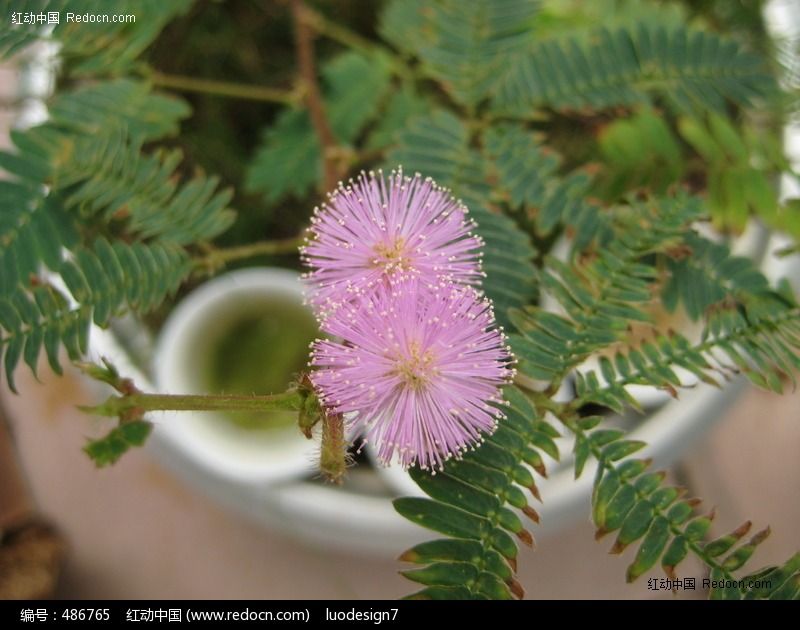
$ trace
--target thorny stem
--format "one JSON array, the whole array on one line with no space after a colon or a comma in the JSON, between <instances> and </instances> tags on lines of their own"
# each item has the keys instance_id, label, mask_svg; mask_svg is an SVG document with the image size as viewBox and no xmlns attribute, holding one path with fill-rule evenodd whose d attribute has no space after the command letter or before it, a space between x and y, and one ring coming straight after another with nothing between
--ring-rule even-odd
<instances>
[{"instance_id":1,"label":"thorny stem","mask_svg":"<svg viewBox=\"0 0 800 630\"><path fill-rule=\"evenodd\" d=\"M202 256L194 259L195 269L215 271L233 261L264 255L271 255L292 254L297 252L299 247L302 243L302 237L291 237L286 239L261 241L228 248L211 249Z\"/></svg>"},{"instance_id":2,"label":"thorny stem","mask_svg":"<svg viewBox=\"0 0 800 630\"><path fill-rule=\"evenodd\" d=\"M333 191L339 178L339 150L327 117L318 82L313 47L312 21L308 16L308 11L302 0L291 0L291 11L294 24L296 52L306 106L322 149L324 180L324 187L326 191Z\"/></svg>"},{"instance_id":3,"label":"thorny stem","mask_svg":"<svg viewBox=\"0 0 800 630\"><path fill-rule=\"evenodd\" d=\"M162 73L157 71L150 71L147 76L155 85L180 91L201 93L219 96L285 104L291 106L297 106L303 98L302 90L285 90L269 87L228 82Z\"/></svg>"}]
</instances>

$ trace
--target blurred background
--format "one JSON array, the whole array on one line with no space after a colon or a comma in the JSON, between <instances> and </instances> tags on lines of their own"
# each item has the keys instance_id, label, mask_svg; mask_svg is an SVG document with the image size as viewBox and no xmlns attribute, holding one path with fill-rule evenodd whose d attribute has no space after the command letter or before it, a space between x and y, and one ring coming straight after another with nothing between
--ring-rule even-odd
<instances>
[{"instance_id":1,"label":"blurred background","mask_svg":"<svg viewBox=\"0 0 800 630\"><path fill-rule=\"evenodd\" d=\"M57 378L42 364L38 381L22 368L17 373L18 396L3 388L0 398L7 430L0 435L8 469L15 451L36 513L55 527L60 543L31 540L29 551L40 545L44 569L25 568L26 556L0 557L0 571L27 570L30 580L48 580L29 572L42 569L52 574L56 598L396 598L411 592L410 584L397 574L401 567L394 557L403 549L387 532L383 554L338 547L334 536L326 545L277 532L261 522L226 508L164 466L146 450L135 449L114 466L99 471L80 449L98 427L75 406L99 402L101 393L72 369ZM673 480L717 510L712 534L723 534L752 517L755 530L770 524L773 534L759 549L754 566L782 561L796 551L800 526L800 394L793 392L782 397L748 388L706 435L686 445L680 460L668 470ZM219 240L222 245L236 245L256 239L294 236L306 224L317 193L312 186L316 175L292 193L265 199L257 173L247 173L267 128L279 121L282 106L181 91L194 112L171 142L185 153L184 171L207 170L238 186L232 205L240 212L236 224ZM147 62L164 74L198 76L291 89L295 76L292 28L284 3L241 0L202 0L166 28L146 53ZM537 536L538 548L520 552L519 576L529 598L627 598L674 597L671 593L648 589L647 577L661 576L656 569L633 585L625 585L624 572L635 551L630 548L621 559L607 554L611 539L595 543L587 505L583 519ZM760 2L690 1L662 2L665 12L705 21L760 49L765 48ZM375 23L384 3L370 0L343 0L310 4L368 41L376 37ZM569 1L553 3L552 27L574 26L595 27L592 16L603 15L611 25L625 21L637 3L603 1L581 18ZM0 148L9 148L8 134L20 117L20 65L0 66ZM700 585L705 570L689 559L678 574L698 579L697 591L680 593L679 597L705 597ZM585 129L569 130L564 122L562 151L574 145L578 163ZM315 49L322 65L343 49L331 39L318 38ZM263 257L259 262L296 268L295 259ZM173 304L168 304L147 322L154 327L160 326ZM0 493L5 509L26 497ZM545 524L548 518L546 502L539 511ZM177 299L194 287L187 285Z\"/></svg>"}]
</instances>

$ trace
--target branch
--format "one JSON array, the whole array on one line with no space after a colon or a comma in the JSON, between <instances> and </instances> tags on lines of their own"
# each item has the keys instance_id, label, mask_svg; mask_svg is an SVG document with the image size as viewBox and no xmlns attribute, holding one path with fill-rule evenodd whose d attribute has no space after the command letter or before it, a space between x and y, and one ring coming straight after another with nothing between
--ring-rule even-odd
<instances>
[{"instance_id":1,"label":"branch","mask_svg":"<svg viewBox=\"0 0 800 630\"><path fill-rule=\"evenodd\" d=\"M323 159L324 185L325 191L333 191L339 178L339 172L337 154L339 153L337 143L327 118L319 86L315 64L313 46L313 35L307 10L302 0L291 0L291 8L295 34L296 53L305 100L313 126L321 144Z\"/></svg>"},{"instance_id":2,"label":"branch","mask_svg":"<svg viewBox=\"0 0 800 630\"><path fill-rule=\"evenodd\" d=\"M121 376L115 366L103 357L103 365L88 363L77 363L78 368L95 380L106 383L115 389L120 395L112 395L105 402L95 406L82 406L81 410L98 415L112 417L119 417L122 422L140 421L145 413L151 411L270 411L301 410L309 396L313 396L313 392L302 383L281 393L268 395L199 395L195 394L179 395L141 392L135 385L131 379Z\"/></svg>"},{"instance_id":3,"label":"branch","mask_svg":"<svg viewBox=\"0 0 800 630\"><path fill-rule=\"evenodd\" d=\"M99 405L78 407L85 412L103 416L119 418L117 425L101 438L88 441L84 448L86 453L99 468L112 464L133 447L140 447L144 445L152 429L152 424L145 419L145 413L153 411L206 411L253 412L297 411L301 431L311 439L311 429L320 418L320 404L307 375L301 376L298 382L284 392L276 394L243 396L231 395L175 395L141 392L130 379L122 376L111 362L103 358L103 365L91 363L76 363L77 367L93 379L108 384L120 394L111 396Z\"/></svg>"},{"instance_id":4,"label":"branch","mask_svg":"<svg viewBox=\"0 0 800 630\"><path fill-rule=\"evenodd\" d=\"M187 76L166 74L156 71L152 71L146 75L154 85L182 91L209 94L218 96L285 104L291 106L297 106L302 97L301 90L285 90L274 88L196 78Z\"/></svg>"},{"instance_id":5,"label":"branch","mask_svg":"<svg viewBox=\"0 0 800 630\"><path fill-rule=\"evenodd\" d=\"M299 247L302 243L302 237L291 237L286 239L261 241L228 248L216 249L211 249L204 255L195 259L193 264L197 270L205 270L213 273L231 262L256 256L290 254L297 253Z\"/></svg>"},{"instance_id":6,"label":"branch","mask_svg":"<svg viewBox=\"0 0 800 630\"><path fill-rule=\"evenodd\" d=\"M129 420L133 416L140 417L143 413L151 411L227 411L231 412L250 411L273 411L300 410L304 396L297 390L289 390L279 394L255 396L213 395L178 395L145 393L137 392L120 396L112 396L100 405L80 408L83 410L98 415L112 417L119 417L124 420Z\"/></svg>"},{"instance_id":7,"label":"branch","mask_svg":"<svg viewBox=\"0 0 800 630\"><path fill-rule=\"evenodd\" d=\"M365 37L336 22L329 19L324 15L312 8L305 7L304 19L316 33L351 49L367 56L382 55L384 59L388 61L390 69L395 75L406 80L413 80L418 77L413 68L397 57L392 50Z\"/></svg>"}]
</instances>

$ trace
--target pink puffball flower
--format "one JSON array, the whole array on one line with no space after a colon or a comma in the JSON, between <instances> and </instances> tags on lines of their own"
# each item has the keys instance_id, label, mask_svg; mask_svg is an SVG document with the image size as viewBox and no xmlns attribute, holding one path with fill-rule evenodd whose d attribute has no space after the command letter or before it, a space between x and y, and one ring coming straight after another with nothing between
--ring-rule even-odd
<instances>
[{"instance_id":1,"label":"pink puffball flower","mask_svg":"<svg viewBox=\"0 0 800 630\"><path fill-rule=\"evenodd\" d=\"M312 344L311 365L314 369L310 377L322 402L332 413L351 414L350 424L374 445L381 463L388 464L396 457L404 468L417 464L423 469L441 469L447 459L460 456L468 449L483 441L482 435L492 433L503 416L498 407L502 402L501 387L513 378L512 359L502 331L494 326L494 316L490 302L471 287L449 284L430 287L415 281L403 281L383 286L353 302L348 302L324 319L321 328L335 340L317 340Z\"/></svg>"},{"instance_id":2,"label":"pink puffball flower","mask_svg":"<svg viewBox=\"0 0 800 630\"><path fill-rule=\"evenodd\" d=\"M393 279L412 277L431 285L446 280L460 284L479 284L483 277L480 267L482 239L472 233L476 223L467 218L468 208L453 198L448 190L438 186L429 178L405 176L400 168L385 178L382 171L361 174L346 185L341 183L321 208L315 208L305 245L301 249L302 261L311 269L305 276L308 301L321 317L326 312Z\"/></svg>"}]
</instances>

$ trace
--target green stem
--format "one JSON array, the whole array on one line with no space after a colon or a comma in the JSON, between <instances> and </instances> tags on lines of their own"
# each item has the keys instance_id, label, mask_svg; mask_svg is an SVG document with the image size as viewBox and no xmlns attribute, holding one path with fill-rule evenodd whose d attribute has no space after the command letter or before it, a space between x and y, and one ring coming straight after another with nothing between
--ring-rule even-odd
<instances>
[{"instance_id":1,"label":"green stem","mask_svg":"<svg viewBox=\"0 0 800 630\"><path fill-rule=\"evenodd\" d=\"M285 90L268 87L235 83L162 73L157 71L152 71L147 75L154 85L181 91L194 92L226 97L285 104L292 106L297 106L301 99L301 95L298 90Z\"/></svg>"},{"instance_id":2,"label":"green stem","mask_svg":"<svg viewBox=\"0 0 800 630\"><path fill-rule=\"evenodd\" d=\"M414 71L396 57L392 51L329 19L324 15L313 9L306 8L304 12L304 18L312 29L317 33L349 48L367 55L384 54L390 62L391 71L400 78L414 79Z\"/></svg>"},{"instance_id":3,"label":"green stem","mask_svg":"<svg viewBox=\"0 0 800 630\"><path fill-rule=\"evenodd\" d=\"M553 392L549 391L553 388L549 387L544 391L540 391L532 388L524 379L519 378L514 380L514 385L522 391L534 405L538 409L545 410L557 415L564 412L567 408L567 404L558 402L552 399Z\"/></svg>"},{"instance_id":4,"label":"green stem","mask_svg":"<svg viewBox=\"0 0 800 630\"><path fill-rule=\"evenodd\" d=\"M324 15L313 9L306 7L304 10L304 19L310 27L319 34L350 48L368 54L372 54L384 50L382 46L377 45L372 41L345 27L329 19Z\"/></svg>"},{"instance_id":5,"label":"green stem","mask_svg":"<svg viewBox=\"0 0 800 630\"><path fill-rule=\"evenodd\" d=\"M194 260L196 268L215 270L233 261L265 255L277 255L297 253L299 247L303 241L301 237L292 237L280 240L260 241L230 248L212 249L204 255Z\"/></svg>"},{"instance_id":6,"label":"green stem","mask_svg":"<svg viewBox=\"0 0 800 630\"><path fill-rule=\"evenodd\" d=\"M100 405L86 409L97 415L113 417L125 417L133 413L138 416L148 411L218 411L239 412L300 410L304 398L299 391L291 390L279 394L255 396L215 395L183 395L136 393L120 396L112 396Z\"/></svg>"}]
</instances>

